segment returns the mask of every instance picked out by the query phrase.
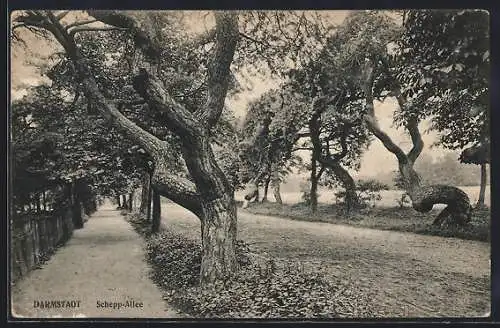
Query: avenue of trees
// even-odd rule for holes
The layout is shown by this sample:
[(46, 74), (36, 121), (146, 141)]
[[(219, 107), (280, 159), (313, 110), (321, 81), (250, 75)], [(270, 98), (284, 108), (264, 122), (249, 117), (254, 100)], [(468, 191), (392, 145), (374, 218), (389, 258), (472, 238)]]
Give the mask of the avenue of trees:
[[(294, 167), (306, 168), (310, 177), (311, 212), (317, 211), (317, 187), (325, 178), (345, 190), (345, 212), (347, 216), (360, 206), (355, 182), (348, 170), (358, 169), (363, 152), (372, 142), (381, 142), (398, 164), (403, 186), (417, 211), (426, 212), (439, 203), (447, 205), (434, 223), (468, 224), (473, 208), (466, 193), (455, 186), (426, 184), (415, 169), (423, 147), (419, 122), (430, 118), (433, 130), (439, 132), (441, 147), (463, 151), (461, 161), (484, 166), (489, 162), (489, 32), (487, 12), (472, 10), (435, 11), (362, 11), (350, 13), (339, 27), (329, 25), (328, 16), (304, 12), (216, 12), (208, 15), (213, 18), (213, 26), (194, 36), (186, 27), (181, 13), (170, 12), (88, 11), (79, 15), (65, 11), (24, 11), (13, 14), (11, 41), (23, 47), (23, 33), (34, 33), (37, 37), (57, 43), (53, 61), (44, 69), (52, 84), (31, 88), (26, 96), (12, 104), (12, 135), (15, 170), (29, 162), (43, 167), (43, 173), (55, 182), (83, 174), (96, 193), (110, 197), (126, 197), (118, 200), (120, 206), (129, 207), (135, 189), (142, 187), (140, 212), (152, 212), (157, 230), (159, 225), (160, 195), (193, 212), (200, 220), (202, 240), (201, 283), (227, 279), (239, 270), (236, 257), (237, 217), (235, 190), (244, 188), (247, 200), (258, 199), (260, 185), (266, 201), (269, 187), (276, 201), (281, 203), (280, 184)], [(226, 101), (231, 95), (248, 92), (240, 80), (242, 72), (251, 75), (264, 73), (279, 78), (279, 84), (249, 104), (244, 120), (240, 124)], [(399, 105), (393, 121), (405, 129), (412, 141), (412, 149), (404, 151), (380, 128), (375, 111), (376, 103), (393, 96)], [(25, 148), (37, 148), (39, 161), (24, 160)], [(297, 153), (300, 149), (310, 151), (310, 163), (306, 165)], [(24, 187), (14, 181), (20, 196)]]

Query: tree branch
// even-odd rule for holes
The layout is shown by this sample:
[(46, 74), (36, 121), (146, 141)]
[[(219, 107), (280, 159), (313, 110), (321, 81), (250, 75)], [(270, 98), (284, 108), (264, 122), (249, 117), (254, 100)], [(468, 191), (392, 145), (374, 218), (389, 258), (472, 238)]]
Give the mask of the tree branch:
[(163, 170), (158, 170), (153, 175), (152, 182), (160, 195), (167, 198), (189, 210), (199, 217), (202, 215), (201, 200), (200, 195), (197, 193), (195, 184), (191, 181), (185, 178), (169, 174)]
[(344, 125), (342, 133), (340, 139), (341, 149), (342, 149), (340, 153), (333, 155), (333, 160), (338, 162), (339, 161), (343, 159), (347, 154), (348, 153), (347, 136), (349, 128), (348, 126)]
[(200, 122), (204, 123), (206, 127), (212, 127), (219, 119), (222, 112), (229, 84), (230, 72), (230, 66), (233, 60), (234, 55), (239, 37), (238, 22), (238, 18), (235, 13), (225, 12), (215, 13), (216, 27), (216, 43), (214, 55), (208, 70), (208, 78), (207, 83), (208, 91), (207, 100), (200, 117)]
[(383, 144), (386, 149), (395, 155), (400, 163), (404, 163), (408, 161), (406, 154), (402, 151), (400, 147), (396, 145), (388, 135), (380, 129), (375, 113), (374, 106), (374, 99), (372, 90), (374, 74), (373, 70), (374, 70), (371, 62), (367, 61), (363, 70), (362, 84), (362, 88), (365, 95), (365, 105), (366, 113), (364, 116), (364, 120), (368, 128)]
[(186, 108), (172, 98), (165, 89), (164, 85), (158, 78), (153, 75), (148, 73), (145, 69), (140, 69), (139, 73), (133, 80), (134, 88), (146, 101), (150, 107), (159, 113), (162, 113), (168, 128), (169, 128), (175, 135), (189, 137), (191, 141), (202, 133), (201, 126), (193, 113), (189, 112)]
[[(424, 143), (421, 136), (418, 126), (418, 120), (415, 114), (406, 121), (405, 127), (408, 131), (410, 135), (412, 142), (413, 146), (411, 150), (407, 153), (408, 160), (414, 163), (422, 151), (424, 146)], [(393, 92), (393, 94), (396, 98), (401, 111), (406, 111), (407, 101), (404, 96), (403, 96), (399, 87), (397, 87)]]
[(82, 90), (87, 98), (92, 102), (103, 117), (125, 135), (148, 152), (155, 160), (156, 164), (160, 163), (160, 170), (156, 172), (156, 180), (160, 193), (192, 211), (196, 214), (200, 216), (200, 199), (195, 188), (193, 183), (186, 179), (169, 175), (167, 168), (161, 166), (164, 161), (165, 143), (148, 132), (144, 130), (122, 114), (116, 107), (113, 101), (107, 100), (99, 89), (95, 80), (85, 60), (81, 55), (78, 48), (75, 43), (74, 40), (51, 12), (45, 12), (49, 20), (41, 20), (44, 28), (53, 34), (58, 42), (64, 47), (75, 68), (82, 86)]
[(156, 42), (152, 32), (141, 28), (141, 24), (133, 17), (125, 12), (113, 10), (87, 10), (88, 14), (98, 20), (108, 25), (120, 28), (129, 29), (133, 35), (133, 39), (136, 47), (141, 50), (148, 59), (156, 63), (159, 61), (162, 50), (161, 45)]

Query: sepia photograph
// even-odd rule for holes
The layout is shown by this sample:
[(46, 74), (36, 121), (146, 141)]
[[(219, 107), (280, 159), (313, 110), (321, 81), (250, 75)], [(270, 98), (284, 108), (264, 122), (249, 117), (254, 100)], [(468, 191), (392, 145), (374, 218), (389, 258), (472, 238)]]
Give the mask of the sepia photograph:
[(168, 321), (216, 319), (319, 320), (351, 320), (443, 318), (487, 318), (491, 317), (490, 146), (490, 28), (488, 11), (476, 9), (402, 10), (17, 10), (10, 12), (9, 205), (9, 302), (11, 319), (161, 319)]

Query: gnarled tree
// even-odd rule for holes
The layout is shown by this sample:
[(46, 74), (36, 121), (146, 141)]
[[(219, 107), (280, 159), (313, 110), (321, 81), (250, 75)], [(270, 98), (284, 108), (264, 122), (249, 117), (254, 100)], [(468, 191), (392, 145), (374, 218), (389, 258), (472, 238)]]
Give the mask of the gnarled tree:
[(115, 100), (106, 98), (104, 93), (97, 84), (94, 75), (74, 37), (76, 33), (104, 29), (100, 27), (85, 27), (86, 22), (76, 22), (68, 25), (64, 25), (59, 14), (48, 11), (29, 11), (19, 17), (18, 21), (28, 26), (49, 31), (64, 49), (72, 63), (84, 95), (106, 119), (145, 150), (154, 159), (155, 169), (151, 179), (154, 192), (168, 198), (194, 213), (200, 218), (201, 224), (203, 253), (200, 276), (202, 282), (227, 279), (238, 269), (235, 254), (236, 228), (236, 212), (233, 187), (224, 174), (215, 159), (210, 142), (211, 130), (220, 118), (229, 84), (230, 67), (239, 37), (237, 14), (228, 12), (219, 12), (215, 14), (215, 46), (208, 69), (206, 102), (193, 112), (173, 99), (169, 91), (156, 75), (156, 65), (162, 47), (153, 33), (155, 29), (143, 28), (146, 24), (142, 24), (132, 15), (126, 12), (104, 11), (90, 11), (89, 15), (110, 26), (106, 28), (123, 30), (131, 34), (137, 46), (143, 53), (148, 64), (141, 67), (134, 81), (135, 90), (150, 110), (162, 113), (166, 127), (179, 139), (182, 155), (191, 179), (171, 175), (166, 158), (168, 150), (163, 141), (141, 128), (121, 113)]

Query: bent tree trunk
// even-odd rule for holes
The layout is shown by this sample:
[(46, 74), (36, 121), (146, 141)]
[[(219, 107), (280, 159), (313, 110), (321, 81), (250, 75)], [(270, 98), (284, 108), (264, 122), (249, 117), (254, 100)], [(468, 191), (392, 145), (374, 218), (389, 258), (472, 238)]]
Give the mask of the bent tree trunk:
[(332, 161), (329, 166), (331, 168), (335, 175), (341, 182), (345, 190), (345, 210), (346, 214), (350, 214), (354, 210), (358, 208), (360, 204), (359, 201), (358, 196), (356, 192), (356, 184), (354, 180), (347, 170), (341, 166), (341, 164), (337, 161)]
[[(233, 275), (238, 268), (235, 254), (236, 236), (236, 210), (233, 188), (216, 162), (210, 143), (210, 132), (218, 121), (222, 113), (230, 79), (230, 68), (239, 38), (238, 17), (235, 12), (215, 12), (216, 34), (206, 81), (207, 89), (206, 101), (193, 113), (171, 97), (163, 82), (158, 79), (154, 74), (143, 67), (133, 81), (137, 92), (148, 105), (149, 110), (163, 114), (165, 126), (180, 139), (183, 158), (191, 179), (173, 175), (168, 169), (168, 160), (161, 155), (168, 151), (164, 142), (140, 127), (121, 113), (117, 105), (120, 101), (107, 100), (101, 91), (88, 64), (74, 39), (74, 33), (69, 33), (68, 30), (52, 12), (43, 12), (46, 16), (40, 24), (39, 15), (29, 13), (24, 19), (26, 24), (44, 28), (50, 32), (65, 50), (67, 57), (71, 59), (85, 96), (103, 116), (129, 138), (145, 149), (153, 158), (155, 169), (152, 180), (152, 186), (159, 193), (196, 214), (201, 219), (202, 241), (203, 250), (200, 277), (202, 283), (224, 280)], [(141, 49), (145, 58), (160, 57), (161, 48), (146, 30), (141, 29), (142, 25), (126, 13), (111, 11), (87, 11), (91, 16), (106, 24), (128, 29), (134, 37), (136, 47)]]
[(481, 171), (481, 175), (480, 188), (479, 197), (477, 202), (476, 207), (484, 207), (485, 205), (484, 200), (485, 202), (485, 195), (487, 180), (487, 164), (485, 163), (481, 163), (483, 164), (480, 164)]
[(152, 195), (153, 193), (153, 204), (152, 219), (151, 232), (154, 233), (158, 233), (160, 229), (161, 219), (161, 202), (160, 195), (153, 187)]
[[(387, 134), (380, 129), (374, 110), (374, 101), (372, 90), (374, 75), (373, 73), (374, 69), (373, 65), (368, 59), (363, 71), (364, 77), (363, 91), (365, 95), (365, 104), (366, 112), (364, 120), (369, 130), (381, 141), (385, 148), (396, 156), (399, 166), (399, 170), (403, 179), (405, 188), (412, 202), (413, 208), (421, 213), (429, 212), (435, 204), (446, 204), (447, 206), (436, 218), (433, 225), (441, 225), (448, 222), (455, 225), (465, 225), (469, 223), (471, 219), (472, 209), (469, 198), (466, 193), (456, 187), (443, 185), (421, 186), (420, 177), (414, 169), (413, 165), (423, 149), (423, 142), (418, 127), (419, 122), (417, 117), (408, 117), (405, 127), (409, 132), (413, 145), (412, 149), (406, 154), (392, 140)], [(401, 109), (408, 105), (399, 88), (395, 88), (393, 93)]]

